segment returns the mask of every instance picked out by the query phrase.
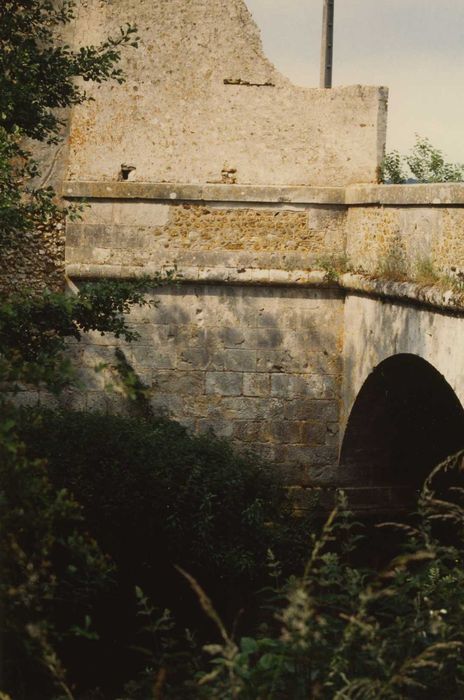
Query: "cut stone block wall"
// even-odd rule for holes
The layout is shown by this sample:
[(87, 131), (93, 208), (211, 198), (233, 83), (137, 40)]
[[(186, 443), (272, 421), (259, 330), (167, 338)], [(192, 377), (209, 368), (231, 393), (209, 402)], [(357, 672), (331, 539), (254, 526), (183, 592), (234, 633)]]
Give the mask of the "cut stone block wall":
[[(179, 287), (159, 290), (160, 306), (155, 310), (134, 310), (130, 318), (142, 338), (126, 350), (128, 360), (150, 390), (152, 405), (195, 430), (211, 429), (243, 446), (251, 446), (279, 465), (289, 484), (326, 486), (341, 482), (337, 466), (341, 432), (364, 373), (361, 359), (380, 348), (379, 332), (387, 337), (389, 351), (424, 355), (422, 324), (414, 334), (409, 330), (423, 317), (443, 330), (451, 344), (455, 342), (449, 331), (457, 321), (438, 324), (438, 314), (408, 308), (403, 327), (397, 329), (398, 309), (391, 323), (380, 322), (397, 308), (390, 303), (373, 302), (367, 307), (350, 292), (358, 281), (372, 286), (359, 292), (377, 294), (375, 274), (386, 277), (380, 296), (394, 296), (398, 292), (388, 287), (388, 265), (404, 265), (404, 274), (413, 277), (417, 261), (432, 255), (438, 266), (460, 258), (462, 247), (459, 234), (464, 201), (464, 187), (342, 188), (248, 188), (230, 184), (203, 187), (100, 182), (96, 183), (67, 183), (64, 190), (72, 200), (90, 197), (82, 221), (67, 224), (67, 272), (76, 279), (98, 277), (131, 277), (178, 265)], [(92, 339), (79, 360), (85, 368), (93, 356), (102, 361), (114, 356), (114, 349)], [(100, 377), (93, 379), (83, 400), (88, 407), (108, 407)], [(367, 275), (337, 274), (336, 263), (347, 255), (348, 263)], [(379, 311), (369, 317), (369, 328), (360, 325), (351, 310), (369, 308)], [(398, 295), (405, 298), (418, 292), (414, 285), (403, 284)], [(436, 364), (441, 368), (443, 355), (436, 355)], [(439, 343), (434, 332), (432, 344)]]
[(195, 430), (205, 431), (211, 428), (218, 435), (232, 438), (238, 446), (253, 448), (264, 457), (281, 465), (288, 483), (296, 484), (331, 483), (338, 456), (338, 416), (341, 391), (341, 357), (343, 301), (338, 292), (328, 289), (257, 288), (240, 286), (183, 284), (173, 289), (163, 287), (152, 296), (160, 302), (158, 307), (133, 308), (130, 325), (140, 333), (140, 339), (124, 347), (113, 339), (94, 334), (72, 348), (75, 357), (82, 369), (87, 391), (68, 397), (73, 405), (104, 410), (118, 408), (118, 396), (104, 390), (111, 378), (101, 372), (96, 374), (88, 369), (102, 362), (113, 364), (115, 347), (123, 347), (126, 358), (149, 390), (151, 406)]

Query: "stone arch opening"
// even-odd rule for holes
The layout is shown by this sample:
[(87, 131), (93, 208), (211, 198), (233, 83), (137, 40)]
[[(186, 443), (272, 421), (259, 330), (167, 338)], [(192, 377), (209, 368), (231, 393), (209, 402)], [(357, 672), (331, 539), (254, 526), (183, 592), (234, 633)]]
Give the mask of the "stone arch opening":
[(464, 409), (453, 390), (446, 380), (430, 363), (413, 354), (399, 354), (386, 359), (377, 366), (365, 381), (355, 401), (347, 424), (340, 455), (340, 464), (343, 481), (359, 486), (390, 486), (418, 490), (430, 471), (443, 459), (464, 447)]

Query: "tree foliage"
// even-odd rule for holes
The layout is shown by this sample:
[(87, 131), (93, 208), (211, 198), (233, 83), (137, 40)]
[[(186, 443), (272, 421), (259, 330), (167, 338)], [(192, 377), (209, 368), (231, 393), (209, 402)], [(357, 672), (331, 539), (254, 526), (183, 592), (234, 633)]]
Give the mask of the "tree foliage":
[(397, 151), (393, 151), (385, 155), (382, 165), (381, 172), (382, 182), (389, 184), (404, 184), (410, 179), (419, 183), (463, 182), (464, 178), (464, 165), (448, 163), (440, 150), (434, 147), (428, 139), (416, 135), (416, 142), (408, 155), (403, 156)]
[(81, 103), (88, 97), (77, 80), (100, 82), (111, 79), (122, 83), (124, 77), (119, 64), (122, 48), (126, 46), (137, 47), (136, 28), (128, 24), (116, 37), (110, 37), (98, 46), (84, 46), (74, 50), (60, 38), (60, 29), (74, 20), (75, 0), (5, 0), (0, 7), (0, 93), (2, 97), (0, 112), (0, 127), (8, 134), (26, 136), (35, 139), (55, 142), (65, 121), (56, 110)]
[(35, 188), (29, 184), (38, 174), (38, 166), (24, 144), (25, 137), (56, 144), (65, 121), (65, 108), (82, 102), (88, 98), (81, 81), (124, 80), (119, 64), (122, 48), (137, 46), (136, 28), (131, 25), (121, 28), (118, 36), (110, 37), (98, 46), (84, 46), (73, 50), (60, 36), (60, 31), (74, 19), (74, 0), (4, 0), (0, 6), (0, 243), (49, 221), (59, 215), (60, 210), (54, 198), (55, 193), (51, 187)]
[[(56, 387), (70, 381), (69, 366), (63, 354), (67, 337), (78, 339), (83, 331), (94, 329), (130, 339), (133, 335), (122, 316), (132, 303), (143, 303), (141, 282), (116, 286), (109, 283), (86, 288), (76, 297), (46, 292), (41, 296), (24, 289), (22, 294), (3, 299), (0, 304), (0, 381), (3, 393), (0, 399), (0, 570), (0, 690), (11, 690), (15, 699), (23, 697), (51, 697), (53, 693), (44, 679), (48, 676), (66, 697), (71, 696), (55, 645), (65, 634), (89, 634), (82, 606), (90, 589), (106, 584), (111, 566), (94, 541), (85, 534), (80, 507), (65, 489), (57, 489), (51, 484), (45, 462), (27, 457), (25, 446), (18, 433), (18, 410), (9, 397), (23, 383)], [(56, 144), (63, 124), (63, 110), (88, 98), (77, 77), (84, 81), (123, 80), (119, 61), (123, 47), (136, 45), (135, 28), (128, 25), (99, 45), (71, 49), (60, 37), (60, 30), (74, 18), (74, 3), (70, 0), (4, 0), (0, 4), (0, 245), (7, 246), (13, 240), (28, 243), (25, 235), (63, 215), (52, 188), (34, 189), (30, 182), (39, 174), (38, 166), (24, 145), (25, 137)], [(68, 626), (58, 628), (52, 624), (51, 611), (68, 601)]]
[(10, 385), (10, 389), (14, 389), (14, 382), (32, 383), (35, 387), (42, 383), (50, 388), (61, 388), (71, 381), (73, 376), (71, 365), (65, 352), (68, 339), (80, 341), (83, 333), (90, 331), (97, 331), (102, 334), (109, 333), (130, 342), (139, 336), (128, 327), (125, 316), (133, 305), (147, 305), (145, 293), (150, 289), (171, 281), (173, 272), (136, 280), (115, 282), (110, 280), (85, 284), (76, 296), (46, 291), (41, 295), (31, 295), (26, 292), (17, 294), (0, 303), (0, 382)]

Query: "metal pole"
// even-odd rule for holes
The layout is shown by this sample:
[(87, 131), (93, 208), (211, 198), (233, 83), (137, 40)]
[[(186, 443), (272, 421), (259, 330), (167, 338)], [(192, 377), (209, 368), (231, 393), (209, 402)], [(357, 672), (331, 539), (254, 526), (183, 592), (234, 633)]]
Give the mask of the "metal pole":
[(335, 0), (324, 0), (323, 17), (322, 43), (321, 48), (321, 61), (320, 88), (332, 88), (333, 57), (334, 16), (334, 8)]

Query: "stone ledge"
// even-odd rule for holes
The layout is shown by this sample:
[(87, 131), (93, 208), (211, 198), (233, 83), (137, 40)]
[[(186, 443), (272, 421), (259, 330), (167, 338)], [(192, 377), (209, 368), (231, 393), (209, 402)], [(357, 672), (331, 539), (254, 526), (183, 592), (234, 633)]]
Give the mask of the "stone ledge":
[(250, 185), (159, 183), (96, 181), (68, 181), (63, 183), (62, 194), (65, 199), (86, 199), (147, 200), (169, 202), (179, 201), (291, 204), (304, 204), (360, 206), (364, 205), (393, 206), (464, 206), (464, 183), (450, 183), (399, 185), (384, 185), (362, 184), (345, 187), (277, 186), (254, 186)]
[(67, 181), (63, 183), (62, 194), (65, 199), (83, 198), (88, 199), (136, 199), (170, 201), (235, 202), (275, 203), (292, 204), (326, 204), (343, 205), (345, 197), (344, 188), (337, 187), (277, 186), (263, 186), (216, 184), (197, 185), (193, 184), (170, 183), (114, 182)]
[[(273, 286), (313, 286), (337, 288), (337, 283), (327, 280), (326, 272), (316, 270), (312, 271), (296, 270), (287, 271), (280, 269), (262, 269), (252, 268), (240, 271), (232, 268), (195, 268), (189, 267), (188, 270), (179, 269), (179, 282), (185, 283), (238, 284)], [(66, 274), (69, 278), (86, 279), (112, 278), (121, 279), (129, 279), (158, 274), (161, 268), (150, 264), (143, 266), (109, 265), (71, 263), (66, 265)], [(165, 265), (161, 269), (168, 269)]]
[[(333, 288), (342, 290), (346, 293), (353, 292), (370, 296), (380, 297), (406, 303), (412, 303), (459, 315), (464, 315), (464, 296), (455, 293), (451, 290), (443, 290), (433, 286), (425, 286), (413, 282), (376, 279), (361, 274), (347, 273), (340, 275), (337, 280), (328, 280), (326, 271), (318, 270), (307, 271), (303, 270), (261, 269), (255, 268), (246, 269), (220, 268), (211, 267), (203, 268), (190, 267), (183, 272), (181, 267), (179, 271), (179, 282), (184, 283), (235, 284), (263, 286), (296, 286)], [(110, 265), (71, 263), (66, 265), (66, 274), (69, 278), (86, 279), (111, 278), (116, 279), (129, 279), (158, 274), (160, 266), (149, 264), (142, 266)], [(160, 269), (167, 269), (166, 265)]]
[(413, 206), (464, 206), (464, 183), (430, 183), (428, 184), (393, 185), (356, 185), (347, 187), (345, 191), (345, 205), (350, 206), (358, 205)]
[(451, 289), (445, 290), (441, 289), (436, 286), (426, 286), (414, 282), (377, 279), (363, 275), (351, 273), (345, 273), (338, 278), (339, 286), (347, 292), (356, 292), (367, 295), (382, 297), (394, 300), (423, 305), (447, 312), (461, 315), (464, 314), (464, 296), (456, 293)]

